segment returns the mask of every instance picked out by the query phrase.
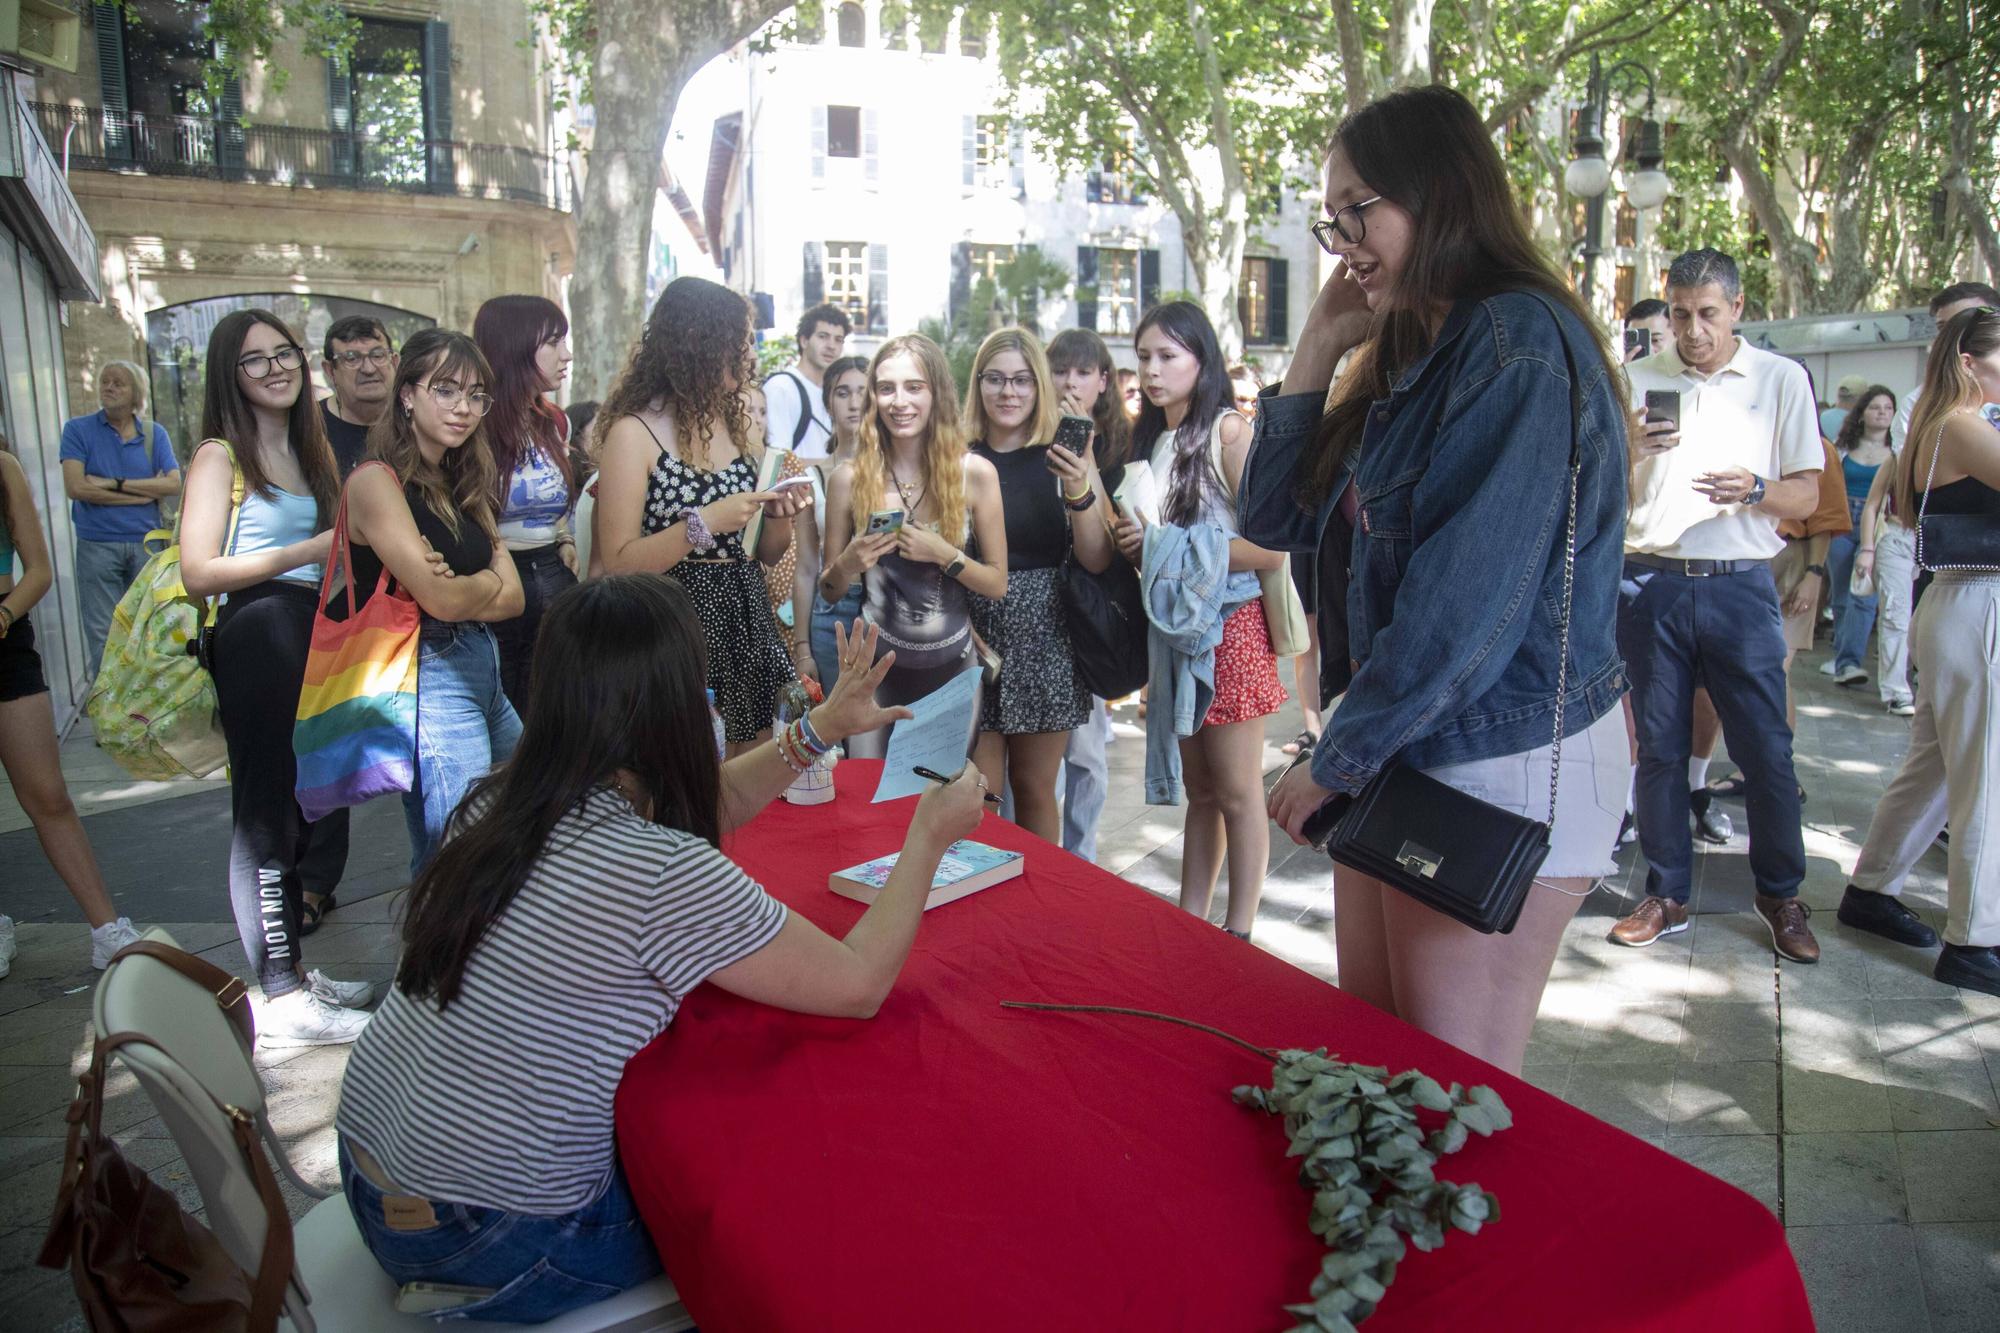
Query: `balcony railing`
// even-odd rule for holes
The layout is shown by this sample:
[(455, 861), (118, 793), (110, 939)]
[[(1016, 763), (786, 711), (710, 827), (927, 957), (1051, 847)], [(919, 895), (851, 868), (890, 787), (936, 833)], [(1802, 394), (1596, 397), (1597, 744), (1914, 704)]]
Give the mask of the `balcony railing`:
[(248, 182), (307, 188), (399, 192), (524, 202), (567, 212), (572, 206), (569, 174), (557, 158), (524, 148), (460, 142), (386, 138), (288, 126), (252, 125), (219, 118), (106, 113), (101, 107), (36, 102), (35, 109), (44, 138), (70, 168)]

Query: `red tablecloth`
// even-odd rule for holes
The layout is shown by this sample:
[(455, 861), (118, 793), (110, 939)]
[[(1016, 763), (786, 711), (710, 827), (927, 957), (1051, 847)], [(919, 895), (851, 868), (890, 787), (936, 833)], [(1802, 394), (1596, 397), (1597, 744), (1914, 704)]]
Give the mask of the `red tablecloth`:
[[(1368, 1330), (1811, 1329), (1803, 1286), (1777, 1220), (1750, 1196), (1402, 1023), (990, 815), (977, 837), (1029, 853), (1025, 876), (929, 913), (896, 990), (872, 1022), (788, 1015), (703, 986), (688, 998), (671, 1030), (631, 1062), (616, 1103), (621, 1154), (638, 1202), (687, 1305), (704, 1330), (1266, 1330), (1290, 1325), (1280, 1305), (1304, 1299), (1324, 1250), (1306, 1228), (1310, 1197), (1297, 1181), (1280, 1121), (1232, 1103), (1232, 1085), (1268, 1082), (1269, 1064), (1206, 1034), (1138, 1019), (1001, 1010), (1001, 999), (1117, 1004), (1188, 1016), (1273, 1048), (1325, 1046), (1349, 1059), (1495, 1087), (1514, 1113), (1515, 1127), (1447, 1158), (1446, 1178), (1480, 1182), (1500, 1198), (1502, 1221), (1407, 1260)], [(855, 761), (837, 768), (838, 801), (810, 809), (777, 802), (729, 841), (727, 851), (779, 898), (829, 931), (843, 933), (863, 909), (826, 889), (827, 874), (898, 847), (913, 802), (869, 806), (879, 766)]]

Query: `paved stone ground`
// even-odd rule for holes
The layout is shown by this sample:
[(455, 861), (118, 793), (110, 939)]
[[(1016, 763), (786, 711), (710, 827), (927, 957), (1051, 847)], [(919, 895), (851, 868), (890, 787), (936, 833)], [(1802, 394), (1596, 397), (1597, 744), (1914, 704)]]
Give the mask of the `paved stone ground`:
[[(1526, 1073), (1534, 1083), (1752, 1193), (1783, 1218), (1823, 1330), (1949, 1331), (2000, 1328), (2000, 1002), (1932, 982), (1929, 957), (1844, 930), (1831, 915), (1877, 799), (1899, 761), (1908, 725), (1876, 709), (1872, 690), (1839, 690), (1816, 672), (1817, 656), (1801, 663), (1800, 755), (1811, 869), (1805, 890), (1826, 955), (1818, 967), (1775, 966), (1764, 928), (1752, 917), (1744, 838), (1699, 855), (1695, 928), (1641, 952), (1608, 945), (1604, 931), (1644, 890), (1637, 849), (1627, 849), (1624, 871), (1586, 905), (1566, 938), (1545, 998)], [(81, 1329), (66, 1276), (33, 1266), (53, 1197), (66, 1105), (85, 1052), (91, 981), (85, 933), (7, 790), (0, 788), (1, 907), (20, 920), (21, 956), (0, 988), (0, 1302), (9, 1329)], [(159, 923), (228, 969), (245, 970), (221, 885), (228, 802), (221, 783), (133, 784), (82, 736), (68, 741), (64, 763), (116, 895), (141, 925)], [(342, 906), (307, 944), (308, 962), (342, 978), (389, 979), (394, 965), (392, 915), (407, 845), (396, 808), (360, 811)], [(1179, 816), (1141, 804), (1142, 735), (1129, 708), (1121, 711), (1098, 859), (1108, 868), (1169, 897), (1178, 883)], [(1256, 934), (1259, 945), (1333, 981), (1331, 877), (1325, 861), (1276, 838)], [(260, 1056), (278, 1132), (308, 1179), (332, 1182), (332, 1117), (346, 1052), (328, 1048)], [(106, 1121), (128, 1153), (198, 1210), (200, 1200), (172, 1141), (128, 1076), (120, 1076)], [(1923, 862), (1908, 900), (1936, 925), (1943, 922), (1943, 854), (1934, 851)], [(1633, 1262), (1673, 1263), (1673, 1237), (1633, 1236)], [(1270, 769), (1297, 723), (1290, 711), (1271, 726)], [(1742, 804), (1726, 805), (1742, 829)]]

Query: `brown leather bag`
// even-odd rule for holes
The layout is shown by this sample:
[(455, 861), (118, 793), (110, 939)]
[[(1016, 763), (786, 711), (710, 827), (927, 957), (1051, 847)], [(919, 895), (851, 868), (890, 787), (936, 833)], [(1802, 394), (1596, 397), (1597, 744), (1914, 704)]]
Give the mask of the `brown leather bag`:
[[(128, 1044), (155, 1044), (141, 1034), (126, 1032), (100, 1036), (67, 1117), (70, 1128), (54, 1219), (38, 1263), (53, 1268), (69, 1267), (83, 1313), (93, 1333), (268, 1333), (276, 1328), (294, 1259), (289, 1215), (249, 1111), (221, 1105), (266, 1211), (268, 1227), (255, 1279), (236, 1264), (212, 1232), (181, 1209), (178, 1199), (126, 1159), (100, 1127), (108, 1056)], [(241, 981), (204, 960), (155, 941), (140, 941), (124, 948), (113, 961), (140, 954), (166, 964), (212, 993), (248, 1053), (255, 1045), (248, 995)]]

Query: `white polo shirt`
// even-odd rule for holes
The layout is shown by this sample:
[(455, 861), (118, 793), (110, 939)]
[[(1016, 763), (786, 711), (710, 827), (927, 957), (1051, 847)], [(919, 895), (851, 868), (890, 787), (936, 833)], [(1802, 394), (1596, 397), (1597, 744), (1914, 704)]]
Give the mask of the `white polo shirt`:
[(1675, 390), (1681, 394), (1681, 442), (1674, 450), (1642, 460), (1634, 471), (1626, 540), (1626, 551), (1687, 559), (1769, 559), (1783, 548), (1776, 519), (1746, 505), (1717, 506), (1693, 487), (1700, 475), (1728, 467), (1744, 467), (1767, 482), (1792, 474), (1821, 471), (1825, 459), (1806, 370), (1787, 358), (1753, 347), (1739, 338), (1732, 360), (1710, 377), (1688, 368), (1672, 349), (1626, 365), (1632, 406), (1642, 407), (1647, 390)]

